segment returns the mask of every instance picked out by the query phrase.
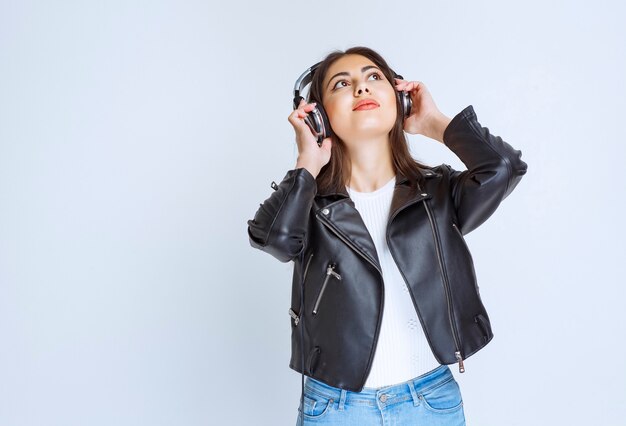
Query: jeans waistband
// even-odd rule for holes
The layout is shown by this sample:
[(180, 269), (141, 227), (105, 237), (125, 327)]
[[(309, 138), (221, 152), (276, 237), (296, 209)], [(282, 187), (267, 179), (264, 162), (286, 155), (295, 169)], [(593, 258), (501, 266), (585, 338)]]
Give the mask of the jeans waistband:
[(406, 400), (412, 398), (417, 405), (418, 401), (418, 394), (424, 393), (435, 387), (454, 379), (448, 365), (443, 364), (438, 367), (424, 374), (405, 382), (379, 388), (363, 388), (361, 392), (347, 391), (339, 388), (333, 387), (307, 376), (305, 382), (305, 393), (313, 393), (337, 401), (341, 401), (340, 405), (354, 403), (373, 405), (384, 403), (388, 405), (399, 400)]

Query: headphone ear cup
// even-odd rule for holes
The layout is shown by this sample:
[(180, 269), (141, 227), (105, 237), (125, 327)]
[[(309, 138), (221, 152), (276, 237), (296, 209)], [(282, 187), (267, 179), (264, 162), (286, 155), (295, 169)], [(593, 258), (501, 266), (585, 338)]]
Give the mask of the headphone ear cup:
[(412, 106), (412, 102), (411, 97), (409, 92), (407, 92), (401, 91), (403, 92), (399, 92), (400, 98), (401, 108), (403, 116), (403, 118), (408, 118), (411, 114)]
[[(404, 119), (411, 115), (412, 107), (412, 100), (409, 92), (399, 91), (398, 94), (401, 107), (401, 111)], [(403, 76), (394, 72), (396, 78), (403, 80)]]
[(332, 136), (332, 129), (331, 131), (329, 120), (325, 111), (321, 106), (316, 105), (307, 115), (304, 120), (309, 127), (316, 138), (319, 146), (321, 146), (324, 138)]
[(319, 114), (322, 120), (324, 127), (321, 137), (321, 140), (317, 140), (320, 144), (324, 138), (331, 137), (333, 134), (328, 117), (323, 107), (321, 106), (316, 105), (316, 107), (315, 107), (319, 112)]

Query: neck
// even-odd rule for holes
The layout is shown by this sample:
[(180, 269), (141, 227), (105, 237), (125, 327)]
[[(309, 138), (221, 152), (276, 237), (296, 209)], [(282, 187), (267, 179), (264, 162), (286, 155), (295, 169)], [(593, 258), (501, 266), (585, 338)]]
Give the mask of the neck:
[(385, 137), (384, 140), (370, 140), (358, 142), (358, 149), (351, 149), (349, 152), (351, 163), (351, 174), (350, 181), (346, 184), (353, 190), (359, 192), (373, 192), (386, 184), (395, 176), (390, 149), (389, 137)]

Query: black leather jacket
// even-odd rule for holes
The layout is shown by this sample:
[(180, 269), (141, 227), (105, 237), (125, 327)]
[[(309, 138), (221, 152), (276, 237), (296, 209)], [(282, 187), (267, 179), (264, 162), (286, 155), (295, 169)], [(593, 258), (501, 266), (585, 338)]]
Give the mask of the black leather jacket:
[[(247, 220), (250, 245), (270, 254), (282, 262), (294, 261), (291, 307), (292, 347), (290, 368), (335, 387), (360, 392), (368, 376), (375, 351), (384, 305), (384, 295), (382, 273), (374, 244), (364, 223), (347, 192), (318, 193), (315, 178), (304, 168), (289, 170), (270, 197), (263, 202), (252, 220)], [(408, 286), (417, 314), (435, 358), (442, 364), (459, 363), (460, 372), (464, 371), (463, 361), (489, 343), (493, 336), (489, 318), (480, 296), (471, 254), (463, 237), (483, 223), (513, 190), (527, 171), (527, 164), (520, 159), (522, 153), (478, 123), (473, 107), (469, 105), (454, 117), (445, 130), (443, 141), (469, 169), (458, 172), (445, 163), (422, 171), (415, 186), (404, 176), (397, 174), (387, 228), (387, 242), (391, 253)], [(300, 312), (301, 277), (304, 283), (304, 312)], [(304, 325), (304, 349), (300, 342), (300, 328)], [(305, 372), (301, 367), (302, 350), (305, 356)]]

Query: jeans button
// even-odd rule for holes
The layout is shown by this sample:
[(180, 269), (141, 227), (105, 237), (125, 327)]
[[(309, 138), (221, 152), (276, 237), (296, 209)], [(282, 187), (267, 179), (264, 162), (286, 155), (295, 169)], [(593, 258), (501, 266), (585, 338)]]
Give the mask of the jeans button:
[(388, 395), (384, 394), (381, 394), (379, 398), (382, 403), (383, 401), (383, 403), (387, 401)]

